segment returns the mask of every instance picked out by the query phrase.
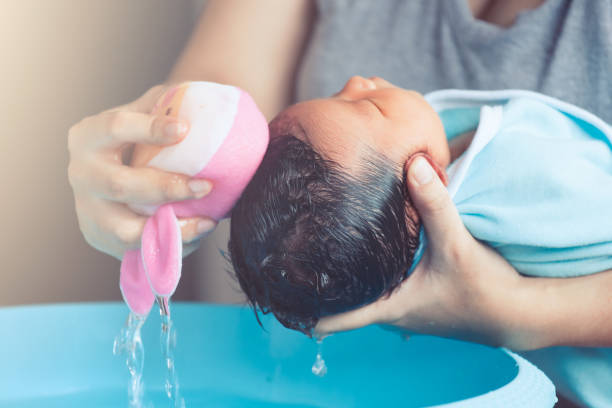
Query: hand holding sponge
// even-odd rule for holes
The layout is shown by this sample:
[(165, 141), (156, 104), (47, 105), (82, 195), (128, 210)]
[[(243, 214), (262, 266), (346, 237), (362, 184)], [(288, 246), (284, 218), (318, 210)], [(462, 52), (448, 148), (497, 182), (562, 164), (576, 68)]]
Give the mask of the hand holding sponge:
[(147, 316), (157, 296), (168, 299), (174, 292), (180, 278), (182, 262), (182, 239), (177, 217), (205, 216), (217, 220), (226, 217), (257, 169), (265, 153), (269, 139), (267, 122), (251, 97), (245, 92), (236, 87), (208, 82), (188, 82), (176, 86), (167, 91), (154, 106), (152, 114), (173, 116), (187, 121), (190, 125), (187, 135), (181, 142), (171, 146), (136, 145), (132, 160), (132, 166), (150, 166), (165, 170), (211, 181), (213, 186), (212, 192), (202, 198), (164, 204), (160, 206), (129, 205), (134, 211), (150, 216), (145, 225), (142, 236), (140, 250), (126, 251), (121, 265), (120, 286), (124, 299), (132, 311), (138, 315)]

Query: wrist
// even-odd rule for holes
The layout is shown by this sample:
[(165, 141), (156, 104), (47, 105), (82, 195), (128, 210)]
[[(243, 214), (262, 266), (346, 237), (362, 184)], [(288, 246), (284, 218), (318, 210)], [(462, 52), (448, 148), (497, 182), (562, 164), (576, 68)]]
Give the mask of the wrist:
[(543, 347), (545, 342), (538, 328), (536, 312), (538, 308), (538, 300), (530, 283), (530, 279), (520, 275), (515, 272), (513, 274), (501, 275), (497, 276), (494, 285), (490, 285), (493, 281), (482, 282), (490, 284), (479, 289), (478, 302), (475, 309), (480, 314), (476, 321), (480, 328), (478, 329), (487, 344), (499, 347), (506, 347), (513, 350), (528, 350)]
[(545, 284), (545, 278), (535, 278), (518, 275), (515, 283), (506, 290), (503, 312), (500, 316), (500, 338), (503, 346), (514, 350), (533, 350), (554, 345), (552, 331), (554, 320), (549, 301), (551, 288)]

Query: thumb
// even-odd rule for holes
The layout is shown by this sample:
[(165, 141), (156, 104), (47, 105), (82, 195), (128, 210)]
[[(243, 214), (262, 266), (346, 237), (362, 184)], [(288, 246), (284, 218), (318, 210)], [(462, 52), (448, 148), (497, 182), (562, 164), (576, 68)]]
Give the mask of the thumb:
[(445, 186), (432, 166), (438, 167), (435, 163), (431, 163), (426, 156), (419, 155), (407, 163), (407, 183), (410, 196), (424, 226), (430, 244), (435, 251), (436, 243), (452, 242), (465, 228)]
[(385, 308), (384, 301), (387, 299), (380, 299), (370, 304), (347, 312), (321, 318), (313, 330), (315, 337), (321, 338), (332, 333), (352, 330), (372, 324), (378, 323), (384, 320)]
[(165, 91), (169, 89), (166, 85), (156, 85), (148, 90), (137, 99), (131, 102), (104, 111), (102, 113), (122, 111), (127, 111), (141, 113), (150, 114), (159, 98), (163, 95)]
[(169, 87), (166, 85), (157, 85), (148, 90), (144, 94), (134, 101), (128, 104), (127, 106), (130, 110), (143, 113), (150, 113), (153, 109), (156, 103), (159, 99)]

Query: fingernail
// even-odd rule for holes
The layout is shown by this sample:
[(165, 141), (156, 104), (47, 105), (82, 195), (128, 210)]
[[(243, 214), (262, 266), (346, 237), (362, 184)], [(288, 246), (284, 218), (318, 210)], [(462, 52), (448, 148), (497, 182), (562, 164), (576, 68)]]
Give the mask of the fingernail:
[(197, 197), (201, 197), (207, 194), (212, 188), (212, 184), (209, 182), (205, 180), (196, 179), (194, 180), (190, 180), (187, 184), (190, 189)]
[(196, 228), (197, 235), (209, 232), (215, 227), (215, 222), (211, 220), (200, 220), (197, 225)]
[(165, 130), (166, 135), (173, 138), (177, 138), (181, 135), (187, 131), (187, 126), (185, 123), (181, 122), (173, 122), (166, 125)]
[(428, 183), (432, 181), (433, 175), (433, 170), (432, 168), (426, 159), (422, 157), (415, 158), (415, 162), (412, 166), (412, 172), (413, 178), (417, 185), (423, 185)]

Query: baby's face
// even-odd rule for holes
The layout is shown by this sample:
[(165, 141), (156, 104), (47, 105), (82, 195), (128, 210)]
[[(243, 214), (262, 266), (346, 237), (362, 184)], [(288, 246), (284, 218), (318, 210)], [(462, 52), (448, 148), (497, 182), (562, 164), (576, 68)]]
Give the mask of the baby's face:
[(309, 143), (317, 152), (350, 170), (358, 166), (360, 157), (372, 149), (399, 164), (405, 163), (410, 156), (418, 152), (428, 153), (440, 166), (446, 167), (449, 162), (448, 148), (442, 124), (437, 114), (419, 93), (399, 88), (380, 78), (375, 77), (368, 79), (356, 76), (351, 78), (340, 92), (329, 98), (312, 100), (296, 104), (283, 111), (270, 123), (271, 137), (289, 133)]

